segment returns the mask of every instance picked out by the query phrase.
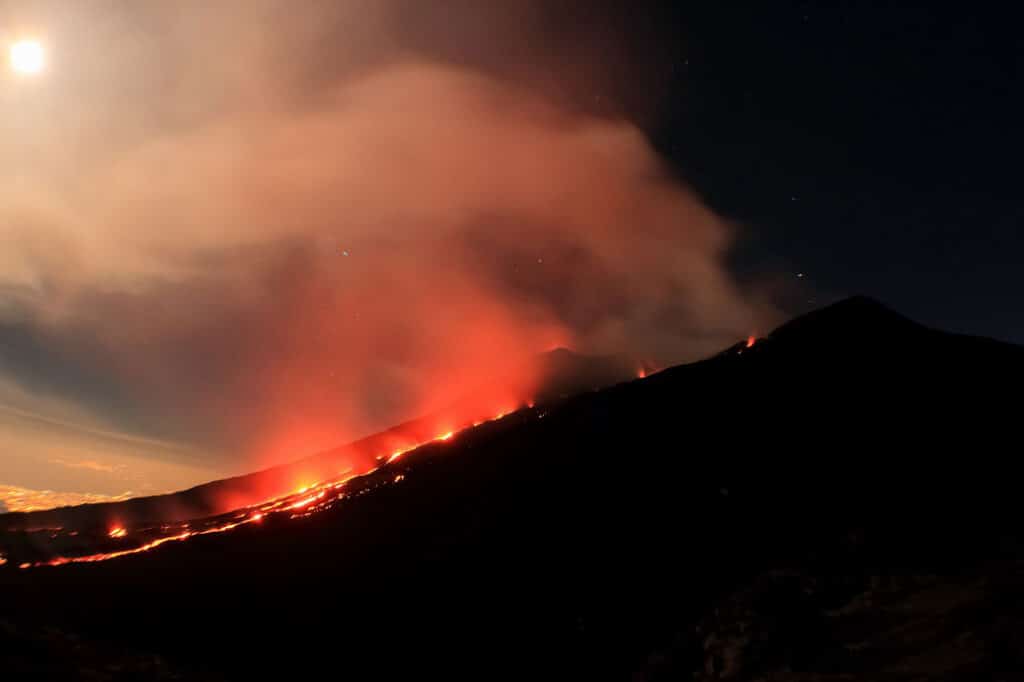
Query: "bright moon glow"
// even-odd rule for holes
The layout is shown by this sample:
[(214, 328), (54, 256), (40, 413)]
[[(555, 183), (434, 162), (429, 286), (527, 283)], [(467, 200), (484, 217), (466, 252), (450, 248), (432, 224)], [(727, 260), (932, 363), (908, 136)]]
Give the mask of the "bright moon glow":
[(21, 40), (11, 44), (9, 51), (9, 60), (12, 70), (22, 75), (32, 75), (40, 73), (45, 65), (45, 52), (41, 43), (35, 40)]

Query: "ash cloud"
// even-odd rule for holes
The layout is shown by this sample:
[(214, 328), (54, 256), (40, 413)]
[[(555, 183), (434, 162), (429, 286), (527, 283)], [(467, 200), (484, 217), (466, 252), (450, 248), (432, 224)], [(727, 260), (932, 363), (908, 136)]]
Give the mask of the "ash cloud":
[[(67, 37), (62, 54), (92, 54), (34, 94), (6, 84), (5, 98), (26, 102), (0, 146), (18, 164), (0, 173), (0, 234), (9, 247), (0, 256), (0, 330), (15, 343), (0, 358), (0, 373), (23, 388), (81, 406), (105, 428), (186, 445), (228, 466), (267, 463), (332, 445), (444, 404), (521, 359), (562, 344), (593, 352), (628, 352), (662, 364), (693, 359), (741, 338), (772, 315), (736, 285), (723, 264), (732, 239), (729, 226), (667, 172), (629, 112), (657, 110), (611, 71), (613, 23), (606, 20), (555, 30), (542, 3), (499, 4), (486, 9), (459, 2), (423, 16), (422, 3), (287, 3), (262, 0), (243, 3), (122, 3), (78, 10), (65, 26), (95, 22), (93, 33)], [(590, 91), (608, 93), (615, 105), (592, 105)], [(25, 372), (26, 357), (47, 370)]]

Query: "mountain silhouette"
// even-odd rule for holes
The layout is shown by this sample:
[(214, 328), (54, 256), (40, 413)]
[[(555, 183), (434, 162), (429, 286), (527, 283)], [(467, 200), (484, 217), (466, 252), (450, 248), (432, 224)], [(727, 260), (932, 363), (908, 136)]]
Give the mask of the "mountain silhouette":
[(1016, 388), (1024, 375), (1024, 348), (938, 331), (911, 322), (870, 299), (849, 299), (790, 322), (750, 345), (743, 342), (706, 360), (532, 407), (428, 445), (347, 484), (345, 499), (315, 514), (269, 515), (264, 521), (110, 561), (26, 570), (16, 569), (17, 532), (2, 535), (10, 561), (0, 569), (0, 630), (11, 644), (0, 662), (25, 678), (82, 678), (115, 668), (138, 679), (174, 677), (220, 679), (323, 676), (369, 679), (442, 676), (446, 679), (956, 680), (996, 679), (1023, 668), (1024, 535), (1018, 526), (1019, 488), (1012, 459), (1018, 437)]

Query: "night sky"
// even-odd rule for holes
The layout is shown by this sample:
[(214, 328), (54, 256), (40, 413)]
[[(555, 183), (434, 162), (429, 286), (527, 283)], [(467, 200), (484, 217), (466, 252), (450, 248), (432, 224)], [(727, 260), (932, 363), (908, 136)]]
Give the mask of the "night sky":
[(184, 0), (168, 3), (0, 0), (0, 42), (37, 36), (49, 63), (35, 75), (4, 68), (0, 87), (0, 408), (0, 501), (41, 490), (109, 496), (174, 489), (327, 448), (445, 405), (514, 364), (563, 344), (588, 353), (623, 353), (662, 366), (705, 356), (795, 315), (852, 294), (870, 295), (922, 323), (1022, 343), (1018, 161), (1021, 149), (1020, 52), (1016, 17), (974, 5), (947, 10), (878, 3), (733, 3), (420, 0)]
[(754, 278), (779, 273), (806, 273), (804, 295), (789, 294), (791, 310), (851, 294), (873, 295), (914, 319), (950, 330), (1024, 343), (1024, 319), (1020, 314), (1024, 252), (1019, 169), (1024, 115), (1019, 15), (1011, 10), (986, 8), (986, 3), (913, 3), (816, 3), (783, 1), (768, 3), (686, 3), (701, 7), (676, 10), (682, 60), (670, 113), (652, 132), (658, 146), (716, 209), (744, 224), (744, 235), (733, 261), (738, 272)]

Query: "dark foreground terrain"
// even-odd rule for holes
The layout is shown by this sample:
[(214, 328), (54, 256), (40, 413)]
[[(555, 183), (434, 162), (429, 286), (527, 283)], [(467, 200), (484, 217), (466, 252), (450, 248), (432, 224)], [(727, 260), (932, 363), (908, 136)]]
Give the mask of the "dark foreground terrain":
[(924, 329), (865, 299), (853, 299), (793, 321), (747, 349), (741, 344), (712, 359), (567, 400), (543, 404), (424, 448), (353, 484), (349, 499), (308, 518), (277, 518), (112, 561), (25, 570), (0, 566), (0, 667), (4, 679), (338, 679), (935, 680), (1024, 680), (1024, 545), (1018, 465), (1024, 348)]

